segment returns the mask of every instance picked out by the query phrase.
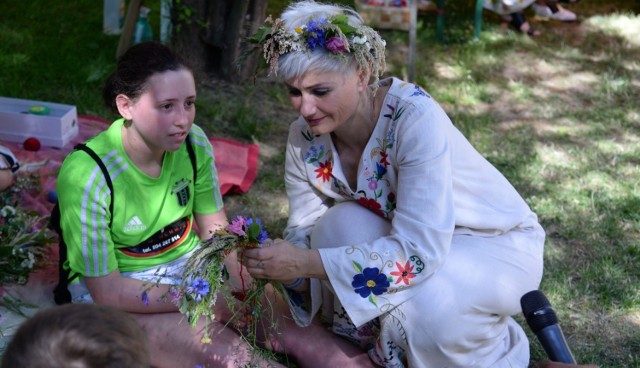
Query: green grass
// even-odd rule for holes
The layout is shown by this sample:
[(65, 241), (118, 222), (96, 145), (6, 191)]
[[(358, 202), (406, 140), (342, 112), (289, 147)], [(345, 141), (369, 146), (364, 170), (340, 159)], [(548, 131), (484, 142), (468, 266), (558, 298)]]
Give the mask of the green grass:
[[(473, 40), (473, 0), (447, 2), (445, 42), (440, 44), (435, 37), (435, 13), (420, 14), (417, 36), (416, 82), (426, 88), (443, 106), (458, 127), (486, 157), (508, 177), (538, 215), (547, 233), (544, 276), (541, 288), (551, 300), (576, 358), (581, 362), (597, 364), (603, 367), (640, 367), (640, 102), (640, 4), (622, 0), (586, 0), (568, 8), (577, 12), (581, 22), (574, 24), (537, 21), (527, 12), (541, 36), (534, 39), (502, 30), (496, 16), (485, 12), (481, 39)], [(100, 101), (101, 82), (114, 65), (118, 37), (102, 35), (102, 6), (94, 1), (44, 1), (0, 2), (0, 95), (73, 104), (80, 113), (111, 117)], [(197, 122), (211, 134), (259, 144), (261, 151), (258, 177), (249, 193), (225, 197), (229, 214), (243, 213), (263, 218), (271, 234), (278, 236), (286, 224), (287, 202), (283, 190), (284, 143), (288, 124), (296, 115), (289, 109), (285, 91), (278, 84), (262, 79), (236, 86), (213, 80), (203, 82), (199, 89)], [(383, 31), (388, 44), (388, 74), (407, 76), (407, 33), (398, 31)], [(544, 352), (531, 334), (532, 363), (544, 358)], [(286, 1), (269, 1), (270, 12), (276, 14)], [(152, 25), (158, 26), (157, 10), (151, 14)], [(157, 1), (151, 1), (148, 6), (158, 9)]]

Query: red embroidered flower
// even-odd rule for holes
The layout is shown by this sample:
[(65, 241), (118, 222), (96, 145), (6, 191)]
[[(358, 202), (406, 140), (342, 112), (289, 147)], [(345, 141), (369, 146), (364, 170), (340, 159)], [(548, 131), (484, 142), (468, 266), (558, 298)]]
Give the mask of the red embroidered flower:
[(409, 264), (411, 263), (408, 260), (404, 266), (404, 268), (401, 264), (397, 262), (396, 263), (398, 270), (399, 271), (396, 271), (390, 272), (390, 275), (397, 276), (398, 278), (395, 283), (396, 284), (401, 283), (399, 282), (403, 281), (405, 285), (408, 285), (410, 281), (408, 280), (415, 277), (415, 274), (412, 273), (414, 266)]
[(358, 199), (358, 202), (362, 205), (380, 216), (384, 217), (384, 213), (381, 209), (381, 205), (374, 199), (368, 199), (363, 197)]
[(332, 165), (331, 161), (326, 160), (324, 163), (320, 162), (320, 168), (314, 170), (317, 173), (316, 178), (322, 178), (323, 182), (329, 181), (331, 179), (332, 173)]
[(386, 151), (381, 151), (380, 154), (381, 158), (379, 162), (385, 166), (383, 167), (386, 167), (390, 165), (390, 164), (387, 159), (388, 155)]

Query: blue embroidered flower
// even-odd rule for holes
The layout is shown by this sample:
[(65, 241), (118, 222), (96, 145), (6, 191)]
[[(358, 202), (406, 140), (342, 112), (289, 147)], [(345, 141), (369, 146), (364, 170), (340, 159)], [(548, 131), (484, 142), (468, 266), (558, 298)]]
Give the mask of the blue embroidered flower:
[(316, 146), (314, 145), (313, 144), (305, 154), (304, 158), (305, 162), (309, 163), (313, 163), (317, 162), (325, 156), (325, 149), (324, 145)]
[(429, 97), (431, 96), (427, 95), (425, 91), (421, 89), (418, 85), (414, 85), (415, 90), (414, 91), (410, 96), (422, 96)]
[(375, 267), (373, 268), (364, 268), (361, 274), (356, 274), (353, 278), (352, 285), (357, 293), (363, 298), (367, 298), (372, 293), (375, 295), (380, 295), (387, 291), (390, 284), (386, 275), (380, 272), (379, 268)]
[(386, 167), (380, 164), (381, 163), (376, 163), (376, 177), (379, 179), (383, 177), (386, 173), (387, 171)]

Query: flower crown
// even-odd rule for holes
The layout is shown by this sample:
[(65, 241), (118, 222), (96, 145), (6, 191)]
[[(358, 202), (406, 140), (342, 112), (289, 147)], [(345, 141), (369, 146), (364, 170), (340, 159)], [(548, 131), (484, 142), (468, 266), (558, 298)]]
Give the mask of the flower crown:
[(270, 15), (253, 37), (248, 40), (253, 43), (262, 45), (263, 56), (271, 72), (277, 75), (279, 57), (290, 52), (299, 51), (305, 51), (312, 52), (319, 49), (327, 51), (330, 55), (344, 58), (347, 62), (351, 54), (360, 68), (370, 72), (376, 81), (385, 68), (385, 42), (375, 30), (365, 25), (353, 26), (349, 24), (347, 15), (338, 15), (328, 18), (322, 17), (311, 20), (306, 24), (296, 28), (291, 32), (287, 30), (283, 21), (278, 18), (274, 21)]

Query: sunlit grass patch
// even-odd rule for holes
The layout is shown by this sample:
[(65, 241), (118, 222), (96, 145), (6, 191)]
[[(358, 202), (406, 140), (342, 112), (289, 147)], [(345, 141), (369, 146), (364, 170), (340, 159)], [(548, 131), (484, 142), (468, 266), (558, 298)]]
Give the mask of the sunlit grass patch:
[(619, 14), (614, 14), (594, 16), (587, 19), (585, 23), (595, 29), (606, 33), (607, 34), (620, 37), (626, 40), (631, 45), (636, 46), (640, 46), (640, 15), (627, 13), (621, 13)]

